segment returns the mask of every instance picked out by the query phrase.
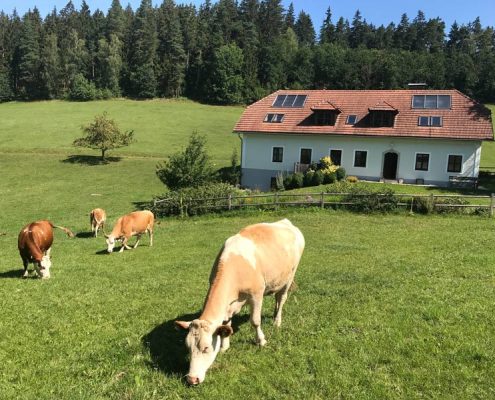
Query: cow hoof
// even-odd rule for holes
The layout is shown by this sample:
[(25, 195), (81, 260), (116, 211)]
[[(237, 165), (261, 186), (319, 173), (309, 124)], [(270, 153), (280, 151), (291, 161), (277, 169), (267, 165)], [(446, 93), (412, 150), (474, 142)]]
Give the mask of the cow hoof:
[(273, 324), (275, 327), (280, 328), (281, 324), (281, 320), (278, 320), (276, 319)]
[(267, 341), (263, 338), (264, 339), (257, 340), (257, 344), (261, 347), (265, 346), (267, 343)]

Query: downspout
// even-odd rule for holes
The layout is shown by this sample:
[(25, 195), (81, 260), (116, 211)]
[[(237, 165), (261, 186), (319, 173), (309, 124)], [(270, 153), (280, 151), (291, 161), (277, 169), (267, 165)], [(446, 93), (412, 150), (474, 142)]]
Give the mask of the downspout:
[(238, 136), (241, 142), (240, 160), (240, 179), (239, 183), (242, 188), (242, 176), (243, 158), (243, 138), (242, 134), (238, 132)]

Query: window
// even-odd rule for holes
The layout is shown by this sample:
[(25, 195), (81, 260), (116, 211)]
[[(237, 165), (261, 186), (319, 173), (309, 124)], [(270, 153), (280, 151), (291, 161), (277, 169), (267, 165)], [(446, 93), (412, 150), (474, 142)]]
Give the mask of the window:
[(442, 127), (442, 117), (438, 116), (420, 116), (418, 119), (418, 126)]
[(449, 155), (448, 160), (448, 166), (447, 171), (449, 172), (460, 173), (462, 170), (462, 156), (460, 155)]
[(415, 170), (422, 171), (428, 171), (429, 165), (429, 154), (423, 153), (417, 153), (416, 155)]
[(356, 123), (357, 119), (357, 115), (348, 115), (346, 120), (346, 124), (349, 125), (354, 125)]
[(300, 151), (300, 164), (311, 164), (312, 156), (312, 149), (302, 148)]
[(283, 147), (273, 147), (272, 152), (272, 162), (283, 162)]
[(306, 95), (292, 95), (288, 94), (290, 95), (278, 95), (275, 101), (272, 106), (273, 107), (286, 108), (299, 108), (303, 107), (307, 97)]
[(412, 104), (412, 108), (427, 109), (451, 109), (451, 95), (413, 95)]
[(312, 118), (311, 124), (317, 126), (334, 126), (336, 121), (337, 116), (336, 112), (332, 111), (316, 111), (312, 114)]
[(367, 155), (367, 151), (355, 151), (354, 162), (354, 167), (366, 167)]
[(393, 127), (394, 123), (395, 116), (395, 112), (385, 111), (371, 111), (370, 113), (370, 117), (369, 121), (371, 127)]
[(270, 113), (265, 116), (264, 122), (273, 123), (280, 123), (282, 122), (284, 118), (284, 114), (272, 114)]
[(341, 165), (342, 154), (342, 150), (330, 150), (330, 157), (334, 165)]

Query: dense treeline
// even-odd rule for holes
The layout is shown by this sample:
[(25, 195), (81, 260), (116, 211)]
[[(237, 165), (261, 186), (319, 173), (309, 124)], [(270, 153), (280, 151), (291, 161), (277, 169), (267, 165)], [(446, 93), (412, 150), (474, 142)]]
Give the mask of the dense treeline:
[(427, 82), (431, 88), (455, 88), (482, 101), (495, 101), (495, 35), (492, 27), (482, 28), (479, 19), (465, 25), (453, 24), (447, 35), (444, 21), (438, 18), (428, 20), (420, 10), (411, 21), (405, 13), (399, 23), (378, 27), (366, 22), (358, 10), (350, 23), (342, 17), (334, 21), (329, 7), (317, 34), (309, 15), (303, 11), (296, 16), (292, 5), (285, 11), (280, 0), (220, 0), (214, 4), (207, 0), (198, 8), (192, 5), (176, 5), (173, 0), (165, 0), (157, 7), (153, 7), (151, 0), (142, 0), (138, 9), (123, 8), (118, 0), (113, 0), (107, 14), (99, 10), (91, 12), (85, 0), (77, 11), (71, 1), (60, 11), (54, 10), (43, 18), (36, 8), (24, 15), (0, 13), (0, 101), (64, 98), (80, 100), (121, 96), (140, 98), (185, 96), (203, 101), (223, 104), (248, 103), (280, 88), (384, 89), (405, 87), (408, 82)]

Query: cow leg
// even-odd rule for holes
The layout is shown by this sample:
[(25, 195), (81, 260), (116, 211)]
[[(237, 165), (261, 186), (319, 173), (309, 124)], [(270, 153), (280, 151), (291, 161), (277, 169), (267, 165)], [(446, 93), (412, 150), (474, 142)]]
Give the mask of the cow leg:
[(276, 301), (274, 315), (274, 324), (277, 328), (281, 326), (282, 318), (282, 310), (283, 306), (287, 299), (288, 293), (289, 290), (292, 284), (294, 277), (293, 275), (292, 277), (287, 283), (280, 291), (275, 294)]
[(28, 260), (27, 260), (23, 258), (23, 262), (24, 272), (22, 277), (25, 278), (29, 277), (28, 276)]
[(154, 246), (153, 245), (153, 230), (151, 229), (149, 229), (148, 232), (150, 240), (150, 247)]
[(263, 346), (266, 344), (265, 336), (261, 328), (261, 316), (263, 296), (263, 291), (259, 294), (255, 294), (250, 300), (251, 311), (250, 320), (252, 325), (256, 331), (256, 341), (258, 345)]
[(137, 235), (137, 240), (134, 246), (133, 247), (134, 249), (137, 248), (138, 245), (140, 241), (141, 237), (141, 235)]
[(51, 252), (51, 246), (50, 248), (46, 250), (45, 255), (47, 255), (48, 257), (52, 257), (50, 256)]
[[(226, 336), (221, 338), (221, 344), (220, 351), (223, 352), (227, 351), (229, 349), (230, 345), (230, 336)], [(225, 325), (231, 326), (231, 321), (230, 321)]]
[(98, 231), (98, 227), (99, 229), (98, 223), (94, 229), (94, 236), (97, 237)]

